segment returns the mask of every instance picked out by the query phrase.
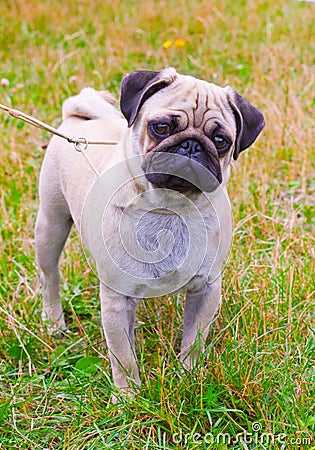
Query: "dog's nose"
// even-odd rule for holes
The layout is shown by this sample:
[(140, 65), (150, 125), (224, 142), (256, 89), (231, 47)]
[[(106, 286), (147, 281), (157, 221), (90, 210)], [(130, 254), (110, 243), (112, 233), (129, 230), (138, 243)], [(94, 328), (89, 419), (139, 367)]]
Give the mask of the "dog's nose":
[(180, 147), (180, 154), (184, 155), (182, 156), (186, 156), (190, 157), (193, 154), (199, 153), (202, 151), (202, 147), (198, 141), (192, 140), (186, 140), (181, 143), (179, 147)]

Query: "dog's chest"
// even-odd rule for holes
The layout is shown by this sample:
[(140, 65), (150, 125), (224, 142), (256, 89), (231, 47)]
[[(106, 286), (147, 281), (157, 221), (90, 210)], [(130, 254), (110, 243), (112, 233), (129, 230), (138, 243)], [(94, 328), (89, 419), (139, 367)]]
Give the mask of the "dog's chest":
[(146, 273), (154, 278), (162, 277), (172, 272), (175, 277), (175, 272), (180, 272), (181, 267), (185, 265), (189, 249), (190, 239), (189, 224), (178, 215), (165, 214), (161, 213), (146, 213), (137, 221), (134, 236), (134, 244), (138, 247), (143, 268)]
[(164, 212), (157, 212), (132, 211), (123, 215), (121, 220), (116, 242), (111, 241), (114, 247), (118, 244), (120, 248), (118, 266), (132, 277), (140, 277), (139, 287), (143, 283), (147, 285), (174, 285), (174, 290), (182, 287), (196, 275), (209, 255), (208, 247), (209, 230), (199, 212), (191, 211), (183, 215)]

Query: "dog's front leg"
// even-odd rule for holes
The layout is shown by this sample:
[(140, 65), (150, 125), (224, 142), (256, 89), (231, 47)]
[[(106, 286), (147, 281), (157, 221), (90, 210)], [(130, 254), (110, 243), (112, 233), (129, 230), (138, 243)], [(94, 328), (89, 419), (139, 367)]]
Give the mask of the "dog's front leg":
[(134, 330), (135, 314), (138, 300), (115, 292), (108, 288), (102, 283), (100, 291), (101, 297), (101, 304), (102, 320), (110, 358), (114, 382), (117, 388), (121, 389), (125, 393), (132, 394), (133, 390), (140, 386), (140, 380), (139, 373), (136, 361), (135, 346)]
[(196, 363), (199, 353), (203, 351), (205, 343), (209, 330), (211, 324), (220, 304), (221, 298), (221, 277), (218, 277), (213, 283), (204, 285), (202, 289), (195, 291), (187, 292), (186, 297), (184, 320), (184, 326), (180, 358), (185, 368), (188, 369)]

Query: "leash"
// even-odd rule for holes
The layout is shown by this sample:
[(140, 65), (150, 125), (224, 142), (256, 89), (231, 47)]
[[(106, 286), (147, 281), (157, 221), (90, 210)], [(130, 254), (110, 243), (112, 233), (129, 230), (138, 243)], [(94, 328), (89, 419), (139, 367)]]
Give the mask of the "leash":
[(82, 153), (88, 163), (96, 175), (96, 177), (100, 175), (86, 152), (89, 145), (117, 145), (119, 141), (88, 141), (85, 137), (81, 136), (77, 138), (72, 136), (68, 136), (59, 130), (37, 119), (18, 110), (8, 107), (4, 105), (0, 104), (0, 109), (4, 110), (13, 117), (24, 121), (32, 125), (56, 135), (64, 139), (73, 144), (76, 151)]

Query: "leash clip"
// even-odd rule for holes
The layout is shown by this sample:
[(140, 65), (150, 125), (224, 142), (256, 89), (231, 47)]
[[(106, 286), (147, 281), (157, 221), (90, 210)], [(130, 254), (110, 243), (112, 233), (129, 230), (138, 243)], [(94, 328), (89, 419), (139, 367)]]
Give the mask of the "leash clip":
[[(89, 144), (87, 138), (82, 136), (80, 137), (79, 137), (75, 140), (74, 145), (75, 150), (80, 153), (86, 151), (88, 147)], [(84, 145), (83, 147), (81, 146)], [(71, 139), (73, 139), (72, 137)]]

